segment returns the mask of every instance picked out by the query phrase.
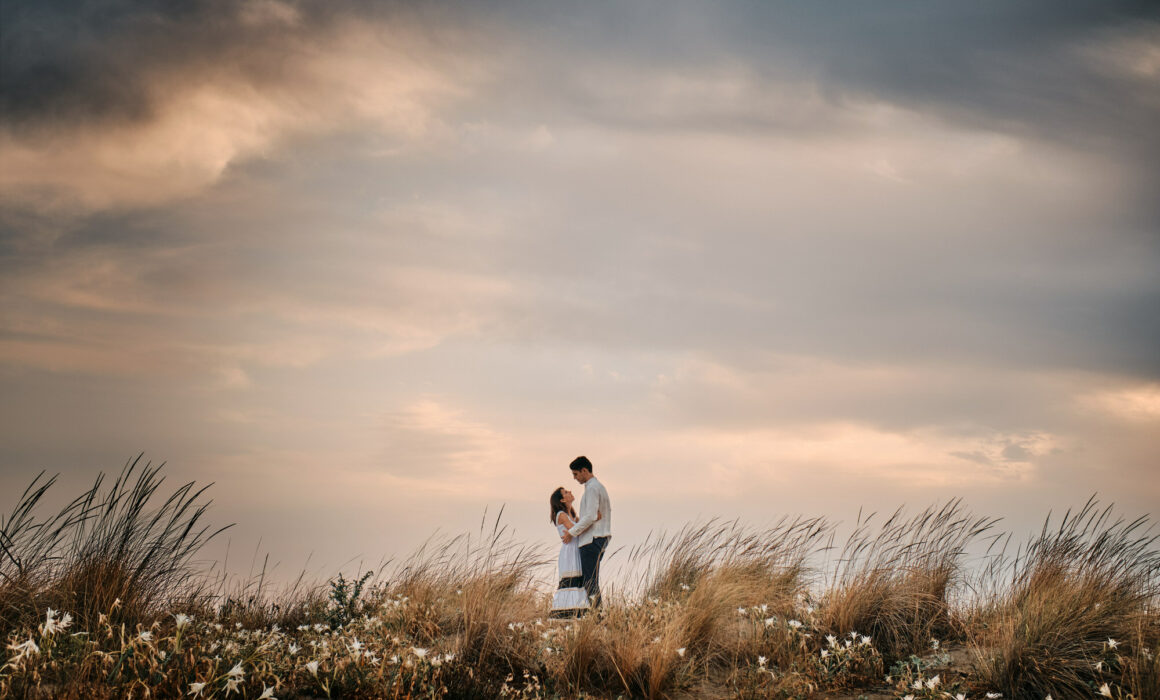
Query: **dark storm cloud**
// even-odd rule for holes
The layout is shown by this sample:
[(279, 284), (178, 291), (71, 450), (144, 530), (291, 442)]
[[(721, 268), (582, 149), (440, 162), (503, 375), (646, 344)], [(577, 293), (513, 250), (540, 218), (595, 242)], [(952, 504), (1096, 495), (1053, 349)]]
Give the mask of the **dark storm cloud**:
[(183, 80), (188, 72), (226, 69), (277, 77), (277, 52), (292, 50), (294, 36), (324, 30), (332, 14), (327, 3), (303, 3), (299, 10), (307, 15), (298, 30), (287, 23), (246, 21), (245, 8), (260, 5), (223, 1), (194, 2), (134, 1), (113, 2), (5, 0), (0, 35), (0, 110), (7, 125), (26, 128), (148, 121), (166, 88), (150, 83), (154, 79)]

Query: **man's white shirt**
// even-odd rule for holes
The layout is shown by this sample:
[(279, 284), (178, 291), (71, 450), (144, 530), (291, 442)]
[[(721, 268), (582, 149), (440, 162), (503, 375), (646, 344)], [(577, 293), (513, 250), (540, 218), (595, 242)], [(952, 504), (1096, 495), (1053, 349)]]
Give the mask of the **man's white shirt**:
[[(585, 484), (585, 490), (581, 500), (577, 522), (569, 531), (572, 536), (578, 539), (579, 546), (590, 544), (595, 537), (611, 537), (611, 505), (608, 494), (604, 486), (593, 476)], [(598, 511), (601, 516), (600, 520), (596, 520)]]

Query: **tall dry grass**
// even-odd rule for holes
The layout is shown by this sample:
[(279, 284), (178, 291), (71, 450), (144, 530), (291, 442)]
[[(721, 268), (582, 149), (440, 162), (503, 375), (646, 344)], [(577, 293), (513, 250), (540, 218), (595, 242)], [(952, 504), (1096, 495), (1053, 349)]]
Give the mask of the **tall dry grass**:
[(130, 620), (146, 618), (162, 606), (181, 601), (186, 605), (196, 604), (207, 592), (204, 581), (191, 566), (192, 557), (225, 527), (216, 530), (202, 523), (210, 501), (201, 499), (209, 485), (196, 490), (193, 483), (182, 484), (166, 496), (158, 493), (165, 480), (160, 474), (163, 464), (142, 463), (142, 455), (130, 461), (106, 489), (104, 473), (97, 476), (93, 486), (46, 519), (37, 519), (38, 506), (57, 478), (38, 475), (22, 495), (10, 515), (0, 518), (0, 633), (28, 623), (42, 615), (45, 608), (69, 609), (82, 623), (95, 624), (100, 614), (115, 608), (115, 614)]
[(951, 593), (960, 582), (962, 559), (970, 544), (990, 531), (997, 521), (991, 518), (975, 516), (964, 510), (957, 498), (939, 507), (930, 507), (910, 518), (897, 511), (876, 528), (873, 515), (859, 519), (855, 529), (841, 549), (819, 612), (819, 628), (838, 636), (854, 631), (871, 637), (888, 662), (926, 651), (932, 639), (947, 639), (957, 636), (951, 606)]
[[(375, 571), (361, 595), (345, 583), (298, 581), (273, 589), (262, 569), (241, 582), (193, 565), (191, 556), (219, 531), (204, 525), (204, 491), (187, 484), (165, 494), (159, 469), (134, 459), (106, 489), (104, 479), (56, 513), (41, 518), (41, 504), (55, 480), (38, 477), (0, 524), (0, 611), (8, 657), (0, 669), (0, 696), (115, 697), (185, 697), (201, 691), (255, 698), (268, 690), (278, 697), (461, 697), (809, 698), (840, 692), (890, 691), (925, 698), (1002, 692), (1005, 698), (1088, 697), (1105, 685), (1115, 698), (1160, 698), (1160, 617), (1156, 613), (1160, 557), (1145, 518), (1127, 521), (1091, 503), (1008, 555), (1003, 548), (980, 577), (966, 579), (965, 553), (994, 530), (995, 520), (971, 515), (955, 500), (908, 517), (899, 511), (881, 523), (861, 516), (841, 549), (833, 549), (834, 528), (823, 518), (786, 518), (765, 529), (716, 520), (653, 536), (627, 551), (619, 581), (607, 581), (602, 612), (566, 622), (548, 619), (555, 553), (516, 541), (498, 516), (468, 536), (433, 538), (412, 555)], [(917, 692), (912, 683), (932, 684), (930, 639), (968, 642), (977, 662)], [(911, 656), (904, 686), (885, 677), (893, 662)], [(75, 615), (74, 627), (65, 627), (47, 608)]]
[(1094, 498), (1075, 513), (1068, 511), (1054, 529), (1049, 515), (1039, 535), (1009, 556), (1001, 552), (986, 572), (986, 588), (991, 592), (969, 627), (979, 677), (1011, 697), (1080, 697), (1107, 683), (1139, 698), (1160, 697), (1155, 653), (1160, 636), (1157, 606), (1160, 589), (1160, 554), (1155, 547), (1158, 536), (1149, 532), (1147, 517), (1129, 521), (1115, 515), (1112, 505), (1101, 509)]

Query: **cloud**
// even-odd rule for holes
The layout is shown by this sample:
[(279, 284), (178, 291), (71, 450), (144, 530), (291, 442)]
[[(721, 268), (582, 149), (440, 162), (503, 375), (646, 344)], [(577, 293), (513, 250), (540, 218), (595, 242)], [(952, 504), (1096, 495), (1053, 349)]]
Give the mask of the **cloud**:
[(1157, 33), (1154, 9), (1134, 3), (807, 6), (798, 4), (702, 5), (343, 4), (257, 0), (241, 3), (6, 4), (0, 88), (0, 330), (1, 491), (32, 469), (120, 465), (129, 450), (147, 449), (229, 486), (221, 498), (260, 529), (315, 516), (323, 547), (340, 535), (405, 544), (400, 521), (421, 532), (478, 515), (484, 503), (515, 502), (540, 533), (543, 501), (574, 455), (587, 452), (615, 485), (625, 538), (702, 513), (755, 517), (795, 509), (830, 511), (962, 495), (1018, 513), (1099, 490), (1147, 509), (1160, 498), (1154, 486), (1159, 286), (1154, 185)]
[[(332, 13), (319, 3), (299, 6), (260, 0), (243, 3), (209, 3), (185, 8), (124, 4), (107, 11), (81, 10), (80, 21), (31, 6), (17, 8), (4, 34), (14, 36), (1, 78), (6, 118), (0, 125), (0, 157), (9, 166), (0, 171), (0, 195), (11, 205), (74, 211), (150, 206), (197, 194), (241, 159), (268, 156), (291, 138), (367, 126), (407, 143), (436, 127), (439, 107), (457, 98), (487, 70), (478, 57), (467, 63), (450, 54), (434, 56), (429, 41), (401, 22), (363, 22), (361, 17)], [(75, 22), (94, 20), (97, 26), (81, 30)]]

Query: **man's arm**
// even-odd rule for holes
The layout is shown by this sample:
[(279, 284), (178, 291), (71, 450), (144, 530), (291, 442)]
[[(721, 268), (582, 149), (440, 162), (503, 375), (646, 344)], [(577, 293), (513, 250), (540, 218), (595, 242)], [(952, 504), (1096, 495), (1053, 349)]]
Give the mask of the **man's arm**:
[(581, 510), (578, 520), (574, 526), (567, 531), (573, 536), (578, 536), (593, 525), (597, 519), (598, 503), (599, 500), (596, 494), (591, 494), (591, 498), (582, 499)]

